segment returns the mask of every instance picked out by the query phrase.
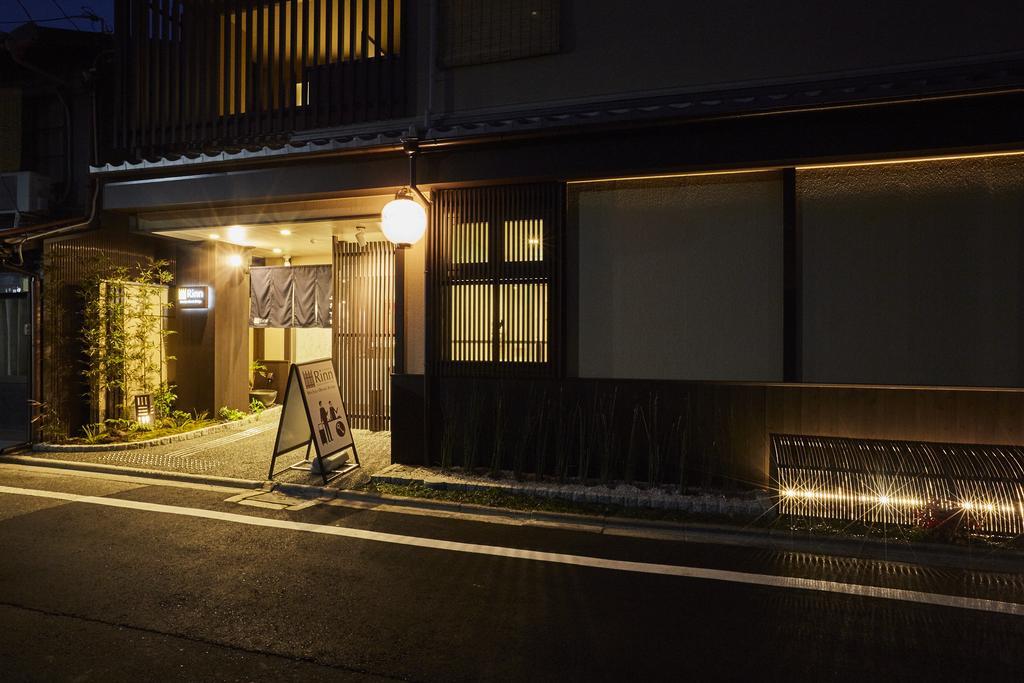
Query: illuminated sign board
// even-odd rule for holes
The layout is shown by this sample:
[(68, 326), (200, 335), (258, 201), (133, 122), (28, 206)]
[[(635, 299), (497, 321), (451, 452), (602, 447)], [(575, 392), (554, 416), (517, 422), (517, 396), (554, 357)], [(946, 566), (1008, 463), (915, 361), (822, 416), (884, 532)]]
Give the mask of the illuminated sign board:
[(206, 286), (183, 286), (177, 288), (177, 307), (183, 309), (200, 309), (208, 307), (208, 292), (209, 288)]

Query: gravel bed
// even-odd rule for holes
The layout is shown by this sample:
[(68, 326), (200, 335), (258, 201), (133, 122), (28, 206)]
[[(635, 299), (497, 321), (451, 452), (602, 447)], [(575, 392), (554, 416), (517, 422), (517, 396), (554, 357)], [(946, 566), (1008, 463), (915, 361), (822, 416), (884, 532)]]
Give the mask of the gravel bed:
[(546, 481), (516, 480), (509, 475), (497, 480), (484, 474), (476, 474), (452, 470), (445, 472), (435, 469), (394, 464), (373, 475), (372, 481), (399, 485), (420, 484), (437, 489), (460, 490), (499, 490), (510, 494), (559, 499), (573, 502), (684, 511), (688, 512), (748, 516), (758, 516), (770, 511), (774, 504), (769, 494), (759, 491), (731, 493), (690, 491), (683, 494), (674, 489), (641, 487), (619, 483), (612, 488), (602, 485), (586, 485), (576, 482), (559, 483)]

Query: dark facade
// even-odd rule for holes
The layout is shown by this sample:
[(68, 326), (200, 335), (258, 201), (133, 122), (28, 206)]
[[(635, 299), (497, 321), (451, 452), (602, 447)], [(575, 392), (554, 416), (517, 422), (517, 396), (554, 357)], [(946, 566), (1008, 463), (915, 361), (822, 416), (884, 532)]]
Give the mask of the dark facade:
[(0, 297), (3, 323), (0, 327), (0, 443), (0, 448), (30, 441), (30, 423), (39, 411), (31, 402), (42, 400), (44, 379), (43, 322), (42, 236), (57, 236), (89, 227), (96, 185), (89, 173), (89, 165), (97, 161), (100, 149), (106, 149), (109, 141), (101, 134), (94, 134), (94, 111), (98, 101), (109, 95), (108, 53), (114, 40), (107, 35), (44, 28), (28, 23), (0, 36), (0, 145), (3, 149), (0, 169), (0, 276), (4, 283)]
[[(1019, 263), (1024, 194), (1024, 45), (1016, 28), (1024, 18), (1016, 3), (870, 3), (847, 9), (652, 2), (633, 7), (565, 0), (489, 3), (319, 0), (239, 3), (169, 2), (118, 4), (116, 97), (105, 121), (110, 144), (92, 171), (101, 188), (104, 230), (126, 231), (175, 252), (179, 284), (210, 283), (227, 305), (186, 335), (196, 348), (177, 353), (214, 380), (213, 408), (245, 388), (245, 284), (217, 260), (217, 250), (244, 248), (249, 256), (276, 264), (272, 241), (213, 245), (206, 234), (226, 226), (280, 226), (332, 244), (322, 252), (337, 272), (364, 273), (344, 257), (360, 251), (353, 236), (409, 178), (409, 139), (415, 140), (415, 180), (432, 201), (426, 239), (363, 276), (360, 295), (338, 283), (330, 348), (343, 378), (355, 377), (345, 401), (364, 404), (366, 420), (389, 419), (395, 460), (530, 471), (556, 476), (764, 487), (772, 479), (771, 434), (1020, 445), (1024, 444)], [(272, 333), (258, 330), (247, 353), (269, 358)], [(279, 344), (293, 355), (298, 338), (289, 332)]]

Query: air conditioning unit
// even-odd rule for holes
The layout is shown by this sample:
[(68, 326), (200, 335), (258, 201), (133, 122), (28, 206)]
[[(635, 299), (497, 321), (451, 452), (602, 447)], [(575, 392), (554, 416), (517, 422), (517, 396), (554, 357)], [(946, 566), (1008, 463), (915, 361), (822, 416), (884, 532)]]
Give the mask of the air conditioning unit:
[(49, 208), (50, 182), (46, 176), (30, 171), (20, 171), (18, 172), (0, 173), (0, 214), (21, 213), (37, 213), (44, 212)]

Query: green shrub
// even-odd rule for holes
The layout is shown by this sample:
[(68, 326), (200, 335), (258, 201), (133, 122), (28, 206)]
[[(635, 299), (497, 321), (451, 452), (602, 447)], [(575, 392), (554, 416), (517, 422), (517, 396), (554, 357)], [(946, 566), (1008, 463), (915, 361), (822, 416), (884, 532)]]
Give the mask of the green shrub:
[(86, 443), (93, 444), (99, 443), (102, 440), (107, 436), (106, 426), (102, 423), (97, 423), (95, 424), (91, 424), (83, 425), (82, 429)]
[[(158, 417), (165, 417), (176, 397), (166, 382), (154, 382), (153, 378), (163, 376), (162, 363), (174, 356), (153, 353), (154, 339), (162, 346), (173, 332), (165, 327), (162, 315), (173, 306), (159, 298), (162, 289), (172, 282), (173, 274), (167, 261), (153, 260), (130, 267), (120, 266), (103, 257), (83, 266), (87, 273), (78, 291), (82, 301), (82, 323), (80, 340), (83, 345), (85, 367), (82, 372), (89, 384), (87, 395), (91, 401), (102, 403), (109, 393), (119, 397), (120, 405), (112, 412), (116, 416), (127, 416), (133, 413), (133, 395), (148, 393), (154, 397)], [(158, 299), (159, 314), (154, 313), (154, 298)], [(166, 412), (161, 413), (161, 402)]]
[(177, 386), (163, 381), (153, 395), (153, 402), (157, 418), (166, 418), (172, 415), (174, 404), (178, 396), (175, 392)]
[(174, 427), (182, 428), (188, 426), (194, 422), (193, 415), (185, 411), (177, 410), (173, 410), (170, 414), (170, 419)]
[(226, 406), (222, 406), (218, 412), (220, 418), (226, 421), (236, 421), (245, 417), (245, 413), (239, 410)]
[(251, 414), (259, 414), (263, 412), (267, 407), (259, 399), (253, 398), (250, 402), (249, 408)]
[(121, 418), (109, 418), (104, 422), (107, 431), (114, 432), (125, 432), (132, 431), (132, 421)]
[(31, 421), (39, 431), (40, 436), (47, 441), (59, 441), (67, 438), (67, 430), (64, 423), (56, 409), (50, 403), (31, 400), (29, 402), (31, 406), (36, 412), (36, 414)]

